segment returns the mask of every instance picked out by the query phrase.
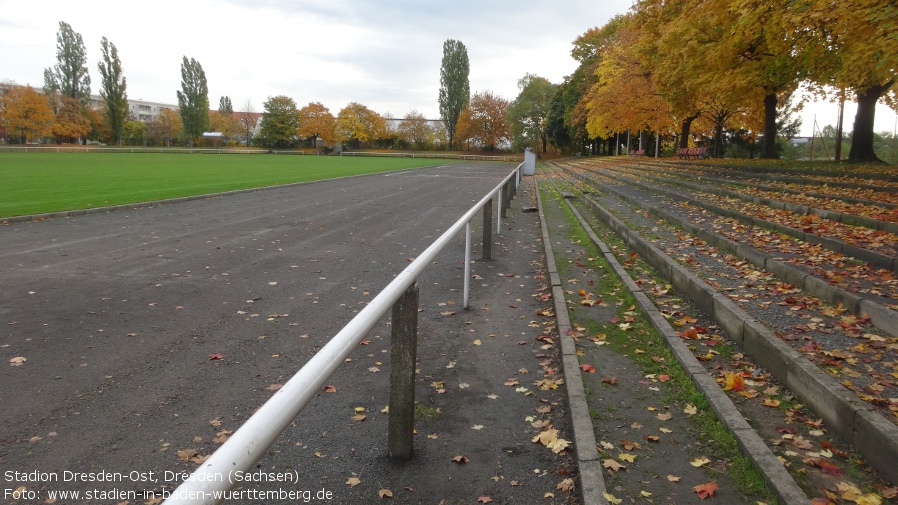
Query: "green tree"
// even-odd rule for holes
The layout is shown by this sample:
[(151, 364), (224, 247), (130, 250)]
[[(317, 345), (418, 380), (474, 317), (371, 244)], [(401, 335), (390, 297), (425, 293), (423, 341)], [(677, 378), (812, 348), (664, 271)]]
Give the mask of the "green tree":
[(567, 150), (572, 144), (572, 140), (568, 129), (565, 123), (565, 106), (564, 101), (565, 89), (570, 84), (566, 82), (559, 86), (550, 104), (549, 113), (546, 120), (546, 125), (544, 129), (544, 133), (549, 142), (560, 152), (567, 152)]
[(126, 90), (126, 82), (116, 46), (110, 42), (106, 37), (102, 37), (101, 42), (102, 59), (98, 64), (99, 71), (101, 76), (101, 88), (100, 93), (105, 103), (105, 123), (110, 132), (111, 141), (120, 143), (124, 125), (129, 113)]
[(444, 42), (442, 63), (440, 75), (439, 106), (441, 117), (448, 133), (450, 149), (454, 143), (457, 124), (460, 115), (468, 104), (470, 97), (469, 70), (469, 61), (466, 46), (458, 40), (449, 39)]
[(265, 147), (271, 147), (284, 148), (294, 146), (296, 141), (296, 133), (299, 126), (299, 115), (296, 104), (292, 98), (282, 95), (269, 98), (263, 105), (264, 109), (259, 134), (256, 138), (258, 143)]
[(199, 62), (194, 59), (183, 56), (181, 68), (181, 90), (177, 91), (177, 98), (183, 125), (183, 131), (189, 146), (193, 146), (193, 141), (209, 128), (209, 110), (208, 87), (205, 73)]
[(222, 96), (220, 99), (218, 112), (223, 115), (228, 116), (233, 115), (233, 106), (231, 100), (228, 96)]
[(86, 49), (80, 34), (75, 32), (67, 22), (60, 22), (57, 34), (57, 63), (54, 67), (45, 69), (44, 74), (45, 85), (44, 90), (47, 97), (54, 97), (58, 91), (61, 95), (77, 99), (82, 105), (88, 105), (90, 98), (90, 78), (87, 66)]
[(123, 137), (127, 145), (142, 145), (146, 143), (147, 126), (144, 122), (137, 120), (127, 120), (123, 127)]
[(508, 121), (512, 138), (512, 149), (519, 150), (529, 146), (535, 150), (541, 149), (545, 154), (547, 147), (547, 135), (545, 131), (552, 101), (558, 87), (542, 77), (528, 73), (517, 82), (520, 92), (517, 98), (508, 106)]

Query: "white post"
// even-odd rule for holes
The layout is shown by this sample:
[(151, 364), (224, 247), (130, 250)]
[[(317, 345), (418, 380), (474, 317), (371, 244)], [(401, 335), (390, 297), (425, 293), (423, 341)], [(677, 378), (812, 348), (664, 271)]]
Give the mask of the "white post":
[(465, 229), (465, 249), (464, 280), (463, 305), (464, 309), (469, 309), (469, 288), (471, 273), (471, 225), (469, 220)]
[(497, 203), (497, 234), (501, 234), (501, 220), (503, 204), (502, 200), (502, 196), (504, 191), (500, 189), (497, 193), (498, 200)]

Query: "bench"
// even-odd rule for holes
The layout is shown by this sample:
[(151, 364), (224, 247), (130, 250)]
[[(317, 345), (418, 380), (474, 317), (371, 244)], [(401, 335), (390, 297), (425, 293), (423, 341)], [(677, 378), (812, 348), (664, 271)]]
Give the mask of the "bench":
[(645, 156), (645, 150), (643, 149), (639, 150), (632, 150), (627, 153), (631, 156)]
[(708, 149), (707, 147), (694, 147), (692, 148), (680, 148), (677, 152), (677, 156), (681, 159), (693, 159), (706, 158)]

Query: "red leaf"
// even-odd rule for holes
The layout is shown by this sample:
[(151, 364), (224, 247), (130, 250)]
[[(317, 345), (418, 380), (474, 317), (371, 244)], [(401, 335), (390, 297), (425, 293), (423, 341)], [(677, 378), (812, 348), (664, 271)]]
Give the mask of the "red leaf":
[(211, 354), (208, 359), (211, 360), (219, 360), (223, 359), (223, 355), (221, 354)]
[(580, 366), (583, 371), (590, 373), (595, 373), (596, 369), (592, 365), (588, 364), (582, 364)]
[(613, 324), (617, 324), (619, 322), (619, 318), (616, 316), (615, 316), (608, 321), (608, 322)]
[(827, 460), (821, 459), (816, 463), (821, 469), (824, 473), (835, 476), (842, 475), (843, 471), (840, 467), (833, 463)]
[(714, 493), (718, 488), (716, 482), (712, 481), (705, 484), (699, 485), (694, 487), (693, 489), (698, 495), (702, 500), (709, 497), (713, 497)]

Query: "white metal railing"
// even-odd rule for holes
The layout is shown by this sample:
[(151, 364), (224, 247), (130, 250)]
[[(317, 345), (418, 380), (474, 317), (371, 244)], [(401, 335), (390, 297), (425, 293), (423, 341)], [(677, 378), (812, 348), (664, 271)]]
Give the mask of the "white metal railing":
[[(248, 471), (262, 456), (298, 414), (321, 389), (330, 377), (352, 352), (358, 348), (361, 341), (391, 309), (395, 311), (399, 301), (415, 283), (417, 278), (443, 249), (465, 228), (466, 244), (465, 256), (464, 305), (468, 309), (471, 246), (470, 223), (476, 213), (484, 208), (484, 242), (489, 241), (486, 223), (491, 223), (492, 196), (498, 194), (499, 203), (497, 211), (500, 226), (502, 217), (521, 177), (523, 164), (520, 164), (494, 188), (450, 227), (399, 274), (263, 405), (217, 450), (176, 489), (165, 497), (165, 505), (186, 503), (195, 504), (217, 504), (223, 499), (223, 495), (235, 485), (233, 477), (239, 472)], [(391, 390), (391, 424), (394, 416), (392, 405), (395, 391)], [(408, 425), (406, 436), (410, 441), (412, 426)], [(413, 375), (415, 361), (411, 358), (410, 366)], [(410, 413), (413, 409), (413, 404), (405, 406)], [(417, 313), (417, 306), (409, 312)], [(414, 384), (412, 380), (412, 400)]]

